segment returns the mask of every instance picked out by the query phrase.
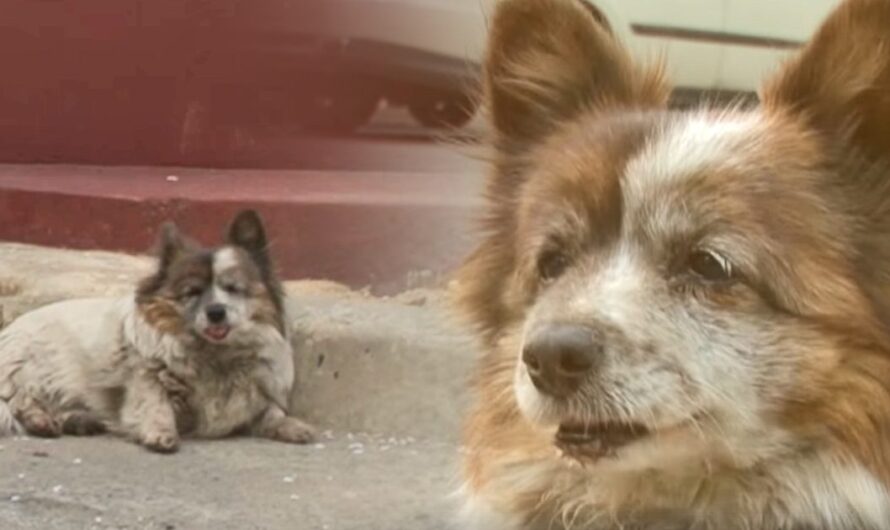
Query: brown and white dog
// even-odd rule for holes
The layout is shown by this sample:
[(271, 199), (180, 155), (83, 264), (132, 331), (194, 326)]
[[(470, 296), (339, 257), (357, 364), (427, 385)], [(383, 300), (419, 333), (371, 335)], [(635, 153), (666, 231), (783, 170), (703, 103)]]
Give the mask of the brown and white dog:
[(485, 239), (459, 273), (458, 300), (464, 314), (477, 326), (485, 351), (476, 375), (476, 404), (465, 427), (465, 475), (470, 527), (481, 529), (736, 529), (771, 530), (890, 529), (890, 0), (848, 0), (835, 11), (806, 47), (762, 87), (761, 107), (667, 111), (669, 88), (659, 68), (640, 67), (577, 0), (502, 0), (494, 16), (484, 73), (493, 137)]
[(313, 437), (313, 428), (287, 414), (289, 397), (294, 381), (294, 362), (283, 295), (267, 251), (267, 242), (261, 218), (253, 211), (243, 211), (232, 221), (225, 246), (207, 250), (181, 236), (172, 224), (162, 228), (159, 268), (139, 285), (134, 295), (116, 299), (84, 299), (59, 302), (25, 314), (0, 333), (0, 435), (24, 431), (35, 435), (92, 434), (108, 430), (130, 437), (152, 450), (167, 452), (177, 449), (180, 436), (221, 437), (243, 430), (285, 442), (304, 443)]

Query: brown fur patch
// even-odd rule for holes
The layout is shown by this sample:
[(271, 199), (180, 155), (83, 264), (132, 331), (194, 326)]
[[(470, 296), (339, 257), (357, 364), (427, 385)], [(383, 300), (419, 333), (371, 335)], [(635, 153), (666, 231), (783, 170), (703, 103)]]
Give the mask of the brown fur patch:
[(142, 298), (139, 303), (139, 310), (146, 322), (160, 332), (166, 334), (177, 335), (183, 332), (184, 328), (180, 312), (172, 301), (155, 296)]
[(167, 254), (162, 255), (158, 270), (152, 275), (143, 280), (138, 287), (136, 298), (137, 306), (147, 323), (163, 333), (179, 334), (185, 331), (181, 302), (192, 290), (203, 291), (212, 281), (212, 253), (195, 247), (186, 248), (166, 249)]

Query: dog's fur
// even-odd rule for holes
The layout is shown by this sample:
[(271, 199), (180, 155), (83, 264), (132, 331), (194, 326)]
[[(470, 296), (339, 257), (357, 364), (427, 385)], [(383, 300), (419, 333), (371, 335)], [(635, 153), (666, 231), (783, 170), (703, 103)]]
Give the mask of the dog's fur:
[[(808, 45), (763, 86), (760, 107), (667, 111), (669, 87), (659, 68), (640, 67), (576, 0), (502, 0), (494, 16), (484, 73), (492, 133), (493, 167), (489, 181), (485, 239), (458, 274), (458, 304), (476, 327), (484, 349), (475, 384), (477, 402), (465, 427), (465, 467), (468, 526), (481, 529), (881, 529), (890, 528), (890, 54), (890, 0), (847, 0), (833, 13)], [(578, 392), (562, 400), (548, 396), (533, 384), (519, 354), (535, 329), (561, 321), (589, 327), (602, 339), (599, 369), (588, 374)], [(650, 434), (603, 455), (583, 448), (560, 452), (554, 439), (558, 424), (639, 425)], [(696, 265), (705, 256), (726, 274), (715, 279)]]
[[(302, 443), (312, 439), (313, 428), (286, 413), (294, 378), (294, 364), (282, 291), (272, 268), (262, 221), (254, 211), (243, 211), (232, 221), (225, 246), (209, 251), (186, 239), (170, 223), (162, 228), (159, 262), (155, 273), (141, 282), (134, 295), (116, 299), (84, 299), (59, 302), (25, 314), (0, 333), (0, 435), (25, 431), (34, 435), (91, 434), (109, 430), (129, 437), (151, 449), (166, 452), (177, 449), (180, 436), (221, 437), (243, 430), (287, 442)], [(207, 319), (216, 310), (216, 324)]]

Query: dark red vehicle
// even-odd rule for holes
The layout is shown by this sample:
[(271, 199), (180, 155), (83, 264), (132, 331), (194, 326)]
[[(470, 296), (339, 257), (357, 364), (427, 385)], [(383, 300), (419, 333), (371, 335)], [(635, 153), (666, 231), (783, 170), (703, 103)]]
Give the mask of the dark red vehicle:
[(269, 126), (330, 132), (349, 132), (366, 123), (384, 99), (391, 105), (405, 104), (420, 122), (429, 126), (460, 126), (474, 113), (469, 90), (476, 75), (473, 66), (428, 48), (416, 47), (353, 30), (350, 20), (364, 20), (364, 27), (419, 28), (456, 13), (429, 4), (419, 7), (403, 2), (363, 2), (354, 0), (5, 0), (0, 31), (0, 160), (150, 163), (184, 163), (205, 161), (225, 151), (232, 142), (232, 130)]

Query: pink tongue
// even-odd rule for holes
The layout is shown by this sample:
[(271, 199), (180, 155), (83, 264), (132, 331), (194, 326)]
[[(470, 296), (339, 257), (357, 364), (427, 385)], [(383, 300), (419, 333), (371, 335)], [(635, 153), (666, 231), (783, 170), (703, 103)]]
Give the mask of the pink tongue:
[(210, 326), (205, 329), (205, 334), (209, 337), (215, 340), (222, 340), (228, 335), (230, 327), (226, 326)]

